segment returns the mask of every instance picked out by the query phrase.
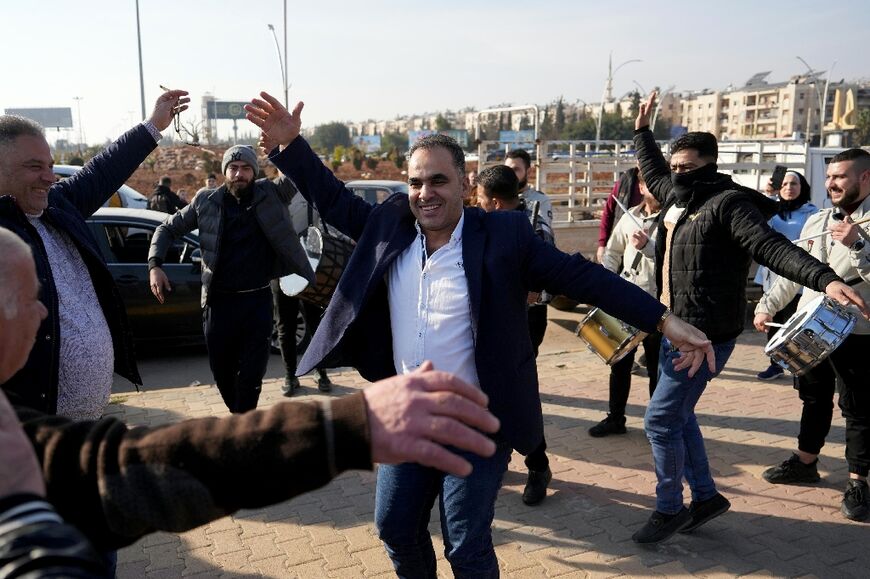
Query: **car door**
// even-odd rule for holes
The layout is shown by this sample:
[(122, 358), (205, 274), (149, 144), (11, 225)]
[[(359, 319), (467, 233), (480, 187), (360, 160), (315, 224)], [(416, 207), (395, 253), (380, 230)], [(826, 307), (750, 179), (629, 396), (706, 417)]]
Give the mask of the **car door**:
[(164, 304), (160, 305), (150, 291), (147, 262), (148, 251), (153, 234), (159, 223), (155, 222), (124, 219), (96, 219), (89, 222), (103, 252), (110, 270), (123, 298), (134, 339), (139, 343), (203, 343), (202, 318), (200, 303), (200, 263), (195, 259), (199, 253), (198, 241), (192, 237), (186, 237), (175, 242), (168, 252), (163, 267), (173, 287)]

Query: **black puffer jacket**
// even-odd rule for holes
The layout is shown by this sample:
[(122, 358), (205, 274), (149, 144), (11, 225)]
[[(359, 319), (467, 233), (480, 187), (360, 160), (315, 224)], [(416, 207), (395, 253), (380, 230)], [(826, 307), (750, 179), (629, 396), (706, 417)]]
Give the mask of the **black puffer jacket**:
[[(728, 175), (718, 174), (714, 181), (697, 184), (693, 193), (677, 223), (672, 236), (669, 263), (670, 304), (676, 315), (700, 329), (716, 344), (736, 338), (743, 330), (747, 305), (745, 291), (752, 258), (780, 275), (821, 292), (830, 282), (841, 280), (833, 271), (767, 225), (767, 219), (775, 213), (776, 205), (758, 192), (735, 184)], [(649, 189), (661, 202), (662, 206), (656, 250), (656, 274), (658, 287), (662, 288), (662, 275), (667, 234), (664, 224), (664, 217), (677, 200), (673, 194), (669, 167), (649, 129), (640, 129), (634, 138), (641, 169)]]

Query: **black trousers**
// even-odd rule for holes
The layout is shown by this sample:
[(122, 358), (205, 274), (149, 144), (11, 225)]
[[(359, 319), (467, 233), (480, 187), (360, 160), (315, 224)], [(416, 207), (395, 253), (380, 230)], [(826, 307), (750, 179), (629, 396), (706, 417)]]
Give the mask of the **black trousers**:
[(297, 367), (297, 359), (303, 352), (297, 352), (296, 337), (297, 317), (300, 305), (304, 310), (306, 321), (309, 326), (309, 334), (313, 335), (317, 328), (324, 312), (323, 309), (309, 302), (294, 297), (288, 296), (281, 291), (278, 282), (272, 282), (272, 296), (275, 315), (278, 342), (287, 377), (295, 376)]
[(870, 468), (870, 369), (861, 356), (867, 355), (870, 344), (870, 335), (858, 335), (852, 334), (827, 359), (796, 380), (796, 386), (803, 404), (798, 441), (799, 450), (812, 454), (819, 454), (830, 428), (833, 414), (833, 400), (838, 376), (841, 386), (839, 405), (846, 422), (846, 457), (850, 472), (866, 477)]
[[(547, 305), (534, 305), (527, 309), (529, 332), (535, 357), (537, 357), (540, 345), (544, 339), (547, 323)], [(542, 437), (540, 444), (530, 453), (525, 458), (525, 464), (529, 470), (544, 471), (549, 467), (549, 461), (545, 451), (547, 447), (545, 437)]]
[(256, 408), (261, 390), (270, 352), (270, 340), (272, 329), (272, 299), (269, 287), (252, 292), (242, 293), (222, 293), (212, 290), (204, 311), (203, 321), (210, 366), (218, 388), (225, 403), (232, 413), (241, 413)]
[[(635, 348), (619, 361), (611, 366), (609, 382), (609, 415), (616, 417), (624, 417), (631, 384), (631, 372), (638, 347)], [(658, 360), (662, 337), (661, 333), (655, 332), (645, 337), (641, 344), (644, 350), (649, 382), (649, 392), (650, 398), (656, 388), (658, 372)]]
[(851, 334), (829, 357), (831, 365), (840, 381), (841, 386), (839, 405), (846, 422), (846, 458), (850, 472), (865, 477), (870, 473), (870, 366), (865, 358), (870, 350), (870, 335)]

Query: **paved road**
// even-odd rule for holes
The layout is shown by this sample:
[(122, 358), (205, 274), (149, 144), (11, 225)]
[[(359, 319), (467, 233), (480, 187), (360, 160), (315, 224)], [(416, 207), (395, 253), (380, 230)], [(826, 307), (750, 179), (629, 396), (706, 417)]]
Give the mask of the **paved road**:
[[(753, 375), (765, 365), (761, 335), (745, 333), (721, 377), (712, 382), (697, 408), (719, 489), (734, 503), (731, 511), (690, 536), (680, 535), (660, 546), (640, 547), (629, 536), (646, 520), (653, 505), (654, 476), (648, 444), (641, 428), (647, 394), (645, 384), (637, 377), (628, 406), (628, 435), (594, 440), (585, 431), (605, 415), (607, 394), (607, 368), (578, 342), (571, 333), (581, 314), (550, 310), (551, 324), (538, 361), (546, 432), (554, 477), (549, 497), (540, 507), (525, 507), (519, 498), (526, 478), (521, 457), (515, 454), (497, 503), (494, 536), (502, 573), (505, 577), (615, 577), (684, 576), (867, 577), (870, 567), (870, 525), (850, 522), (839, 514), (839, 502), (848, 475), (843, 455), (843, 419), (837, 416), (821, 459), (822, 482), (816, 486), (791, 487), (767, 485), (759, 475), (765, 467), (786, 458), (795, 443), (800, 406), (790, 381), (757, 382)], [(346, 473), (325, 488), (271, 508), (242, 512), (182, 534), (157, 533), (119, 552), (119, 578), (219, 577), (392, 577), (391, 567), (372, 527), (374, 474), (365, 472)], [(213, 385), (203, 353), (170, 358), (150, 358), (143, 365), (148, 391), (118, 395), (109, 412), (136, 424), (160, 424), (191, 416), (218, 415), (226, 412)], [(261, 406), (278, 402), (281, 372), (274, 355)], [(358, 374), (348, 371), (335, 375), (337, 396), (364, 386)], [(441, 552), (436, 508), (430, 528)], [(439, 576), (451, 577), (444, 555), (439, 555)], [(313, 378), (302, 379), (307, 392), (315, 393)], [(196, 379), (203, 385), (187, 386)]]

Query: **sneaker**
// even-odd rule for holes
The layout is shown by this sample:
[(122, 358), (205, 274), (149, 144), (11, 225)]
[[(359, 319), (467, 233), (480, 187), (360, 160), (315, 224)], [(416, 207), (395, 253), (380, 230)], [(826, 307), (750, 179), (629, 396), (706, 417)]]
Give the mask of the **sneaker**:
[(669, 515), (654, 511), (645, 525), (639, 530), (632, 535), (633, 542), (647, 544), (659, 543), (671, 537), (687, 525), (692, 521), (692, 516), (687, 508), (683, 507), (677, 514)]
[(333, 385), (327, 374), (325, 370), (318, 370), (318, 378), (317, 385), (320, 392), (326, 393), (331, 392)]
[(292, 397), (295, 391), (300, 388), (300, 382), (296, 376), (286, 377), (281, 389), (283, 396), (288, 397)]
[(784, 375), (784, 371), (783, 368), (776, 364), (771, 364), (765, 371), (759, 372), (756, 376), (758, 379), (768, 381), (777, 379)]
[(692, 518), (689, 524), (682, 528), (679, 532), (684, 533), (689, 533), (718, 516), (729, 510), (731, 505), (730, 501), (722, 495), (718, 493), (713, 497), (704, 501), (692, 501), (689, 510)]
[(530, 470), (525, 488), (522, 495), (522, 501), (527, 505), (536, 505), (540, 503), (545, 499), (548, 486), (552, 479), (552, 473), (549, 467), (544, 471)]
[(813, 483), (820, 481), (820, 476), (817, 469), (818, 459), (810, 464), (805, 464), (801, 462), (797, 454), (793, 454), (790, 458), (778, 465), (767, 469), (762, 473), (762, 477), (768, 482), (774, 484), (790, 484)]
[(870, 513), (870, 492), (868, 492), (868, 484), (866, 480), (849, 479), (846, 490), (844, 494), (841, 506), (841, 511), (847, 519), (858, 521), (862, 521), (866, 519)]
[(624, 434), (627, 432), (625, 425), (625, 417), (616, 417), (609, 415), (599, 423), (588, 430), (591, 437), (604, 437), (609, 435)]

